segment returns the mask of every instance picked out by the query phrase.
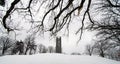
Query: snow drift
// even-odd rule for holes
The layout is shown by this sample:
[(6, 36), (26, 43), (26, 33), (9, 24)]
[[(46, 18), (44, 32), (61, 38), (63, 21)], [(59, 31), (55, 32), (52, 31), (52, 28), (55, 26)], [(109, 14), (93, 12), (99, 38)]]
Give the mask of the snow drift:
[(28, 55), (9, 55), (0, 57), (0, 64), (120, 64), (120, 62), (108, 59), (95, 56), (91, 56), (79, 55), (72, 55), (58, 54), (51, 54), (45, 53), (47, 54), (42, 54)]

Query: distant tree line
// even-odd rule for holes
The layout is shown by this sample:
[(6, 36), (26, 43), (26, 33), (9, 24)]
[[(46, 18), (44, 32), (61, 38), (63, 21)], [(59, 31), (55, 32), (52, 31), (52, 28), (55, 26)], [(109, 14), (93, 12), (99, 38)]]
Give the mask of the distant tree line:
[(56, 52), (55, 48), (56, 49), (55, 47), (51, 46), (46, 47), (45, 45), (41, 44), (36, 44), (35, 41), (35, 37), (31, 36), (26, 37), (24, 41), (20, 40), (22, 41), (17, 41), (10, 38), (6, 36), (1, 36), (0, 39), (0, 55), (16, 55), (14, 54), (21, 55), (29, 55), (27, 54), (31, 55), (37, 53), (55, 53)]
[(120, 45), (119, 44), (112, 41), (105, 41), (100, 40), (96, 41), (92, 44), (88, 44), (86, 45), (86, 49), (85, 53), (91, 56), (92, 55), (99, 55), (99, 56), (107, 58), (116, 60), (120, 61)]

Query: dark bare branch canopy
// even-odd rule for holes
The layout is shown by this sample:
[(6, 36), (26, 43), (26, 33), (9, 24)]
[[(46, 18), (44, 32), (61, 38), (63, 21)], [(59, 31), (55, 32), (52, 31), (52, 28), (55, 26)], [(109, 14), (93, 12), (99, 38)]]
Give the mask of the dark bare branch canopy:
[[(84, 12), (83, 20), (80, 22), (82, 22), (82, 26), (80, 30), (78, 32), (81, 30), (83, 30), (85, 15), (86, 17), (86, 13), (88, 13), (90, 19), (90, 17), (89, 10), (91, 2), (91, 0), (88, 1), (84, 0), (78, 1), (79, 2), (81, 3), (78, 3), (77, 2), (77, 0), (76, 1), (72, 0), (62, 1), (64, 0), (60, 0), (54, 1), (56, 0), (50, 0), (50, 1), (48, 4), (47, 1), (45, 1), (43, 0), (40, 6), (37, 7), (41, 7), (44, 3), (47, 3), (47, 5), (48, 9), (47, 12), (45, 12), (43, 16), (41, 21), (39, 20), (37, 21), (40, 21), (38, 27), (37, 25), (38, 29), (37, 32), (42, 29), (39, 29), (42, 27), (43, 30), (45, 28), (44, 26), (44, 22), (46, 22), (45, 18), (46, 19), (49, 15), (49, 14), (53, 14), (51, 13), (55, 12), (55, 15), (53, 17), (52, 24), (47, 31), (50, 31), (54, 33), (52, 34), (54, 34), (60, 31), (65, 25), (69, 25), (70, 22), (72, 18), (73, 14), (74, 13), (76, 12), (74, 11), (78, 11), (78, 14), (80, 14), (80, 12), (83, 8), (84, 9), (85, 2), (89, 2), (87, 3), (87, 7), (86, 12)], [(29, 14), (31, 18), (32, 22), (33, 21), (35, 20), (32, 18), (34, 18), (33, 14), (34, 16), (33, 12), (34, 14), (32, 6), (34, 5), (35, 7), (35, 3), (36, 5), (38, 1), (39, 3), (39, 0), (34, 0), (36, 1), (30, 0), (29, 0), (28, 5), (26, 8), (20, 6), (20, 9), (17, 4), (21, 3), (23, 1), (18, 0), (14, 0), (11, 4), (11, 5), (8, 10), (7, 10), (5, 15), (3, 16), (2, 21), (4, 28), (7, 29), (8, 32), (13, 30), (15, 29), (10, 28), (8, 24), (7, 25), (8, 21), (7, 20), (9, 16), (11, 16), (12, 13), (18, 10), (26, 10), (31, 14)], [(77, 3), (77, 6), (74, 5), (74, 1), (75, 2)], [(82, 31), (81, 32), (82, 34)]]

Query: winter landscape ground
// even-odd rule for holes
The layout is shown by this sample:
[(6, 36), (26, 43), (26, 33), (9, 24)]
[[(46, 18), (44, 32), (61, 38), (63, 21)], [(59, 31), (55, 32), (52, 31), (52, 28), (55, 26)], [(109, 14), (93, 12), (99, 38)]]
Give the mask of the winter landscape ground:
[(44, 53), (46, 54), (42, 54), (28, 55), (11, 55), (13, 56), (9, 55), (8, 55), (0, 57), (0, 64), (120, 64), (120, 62), (118, 61), (108, 59), (95, 56), (80, 55), (74, 55), (60, 54), (54, 54)]

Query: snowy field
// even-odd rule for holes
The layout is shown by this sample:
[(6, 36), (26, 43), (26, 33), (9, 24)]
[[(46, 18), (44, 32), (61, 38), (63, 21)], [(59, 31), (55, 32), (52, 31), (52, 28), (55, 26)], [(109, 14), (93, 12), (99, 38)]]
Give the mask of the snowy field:
[(47, 54), (42, 54), (28, 55), (14, 55), (10, 56), (12, 55), (2, 56), (0, 58), (0, 64), (120, 64), (120, 62), (104, 58), (94, 56), (90, 56), (78, 55), (71, 55), (57, 54), (53, 54), (45, 53)]

